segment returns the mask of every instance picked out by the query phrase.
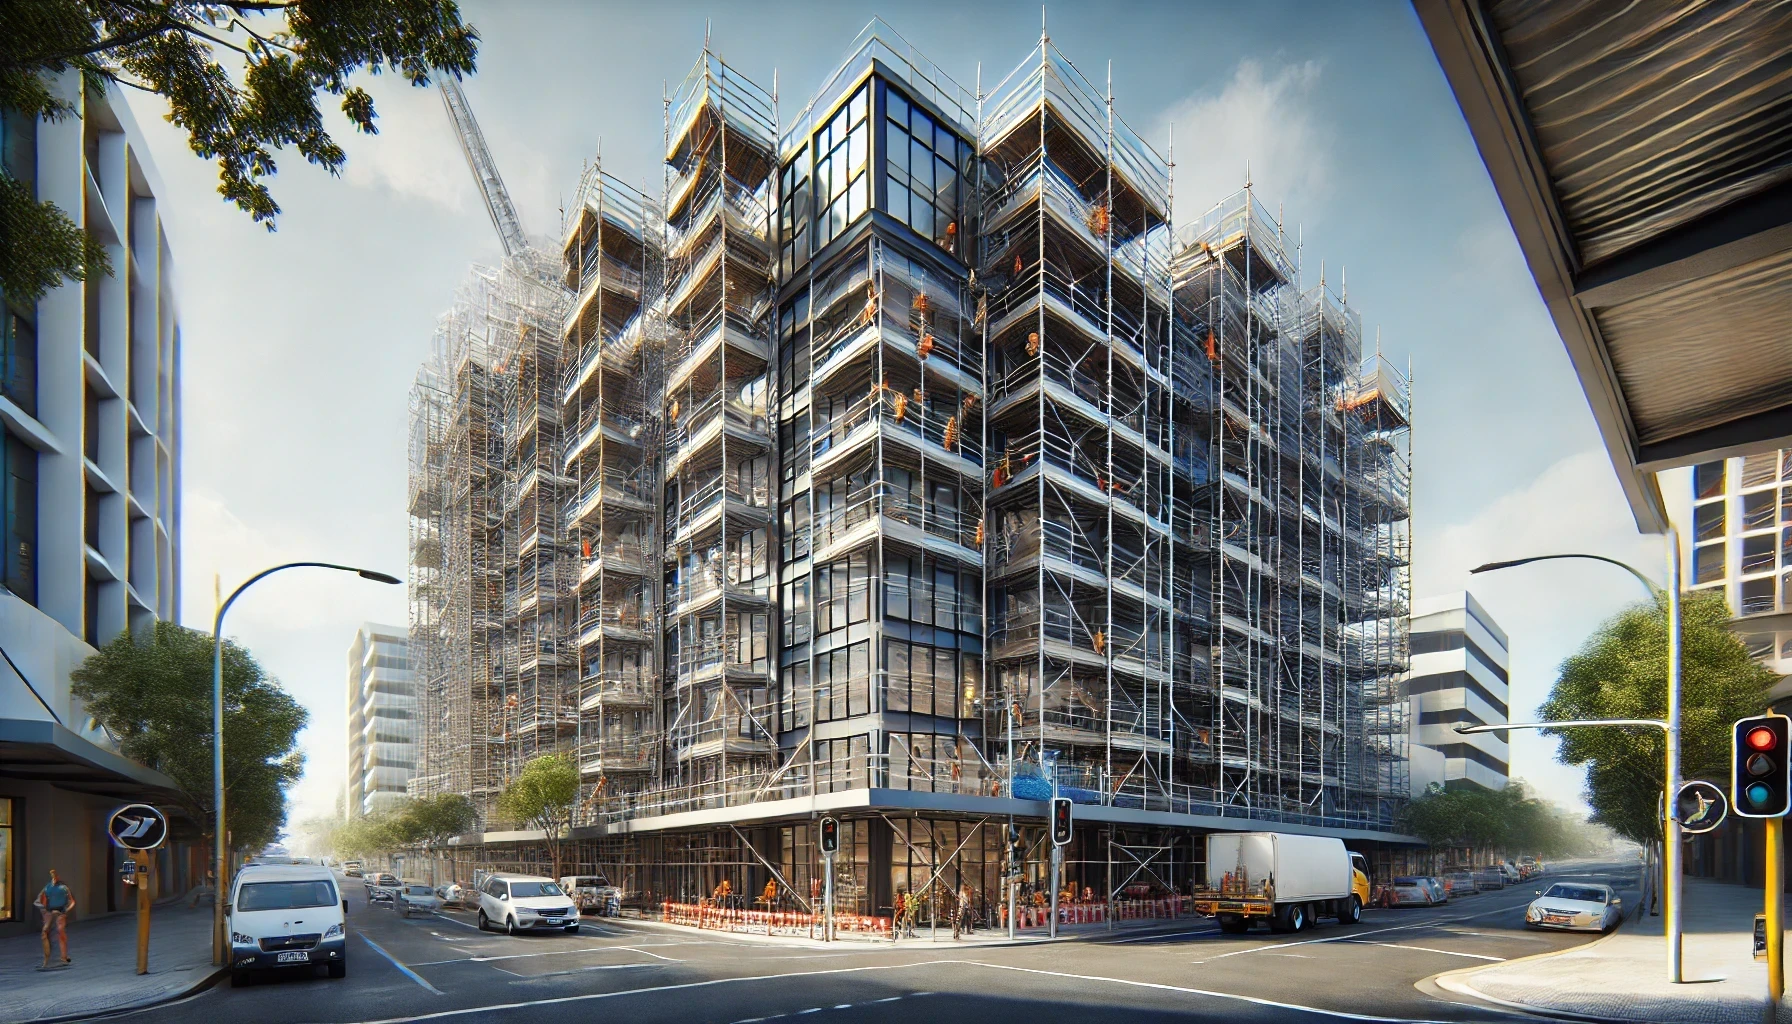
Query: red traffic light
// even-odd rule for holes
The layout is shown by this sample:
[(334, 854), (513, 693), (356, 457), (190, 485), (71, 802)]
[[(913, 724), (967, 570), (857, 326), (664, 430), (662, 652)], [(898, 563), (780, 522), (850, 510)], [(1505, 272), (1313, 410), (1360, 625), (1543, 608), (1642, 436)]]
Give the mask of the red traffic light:
[(1763, 751), (1772, 749), (1776, 745), (1777, 737), (1772, 729), (1763, 726), (1750, 729), (1746, 736), (1746, 744), (1756, 750)]

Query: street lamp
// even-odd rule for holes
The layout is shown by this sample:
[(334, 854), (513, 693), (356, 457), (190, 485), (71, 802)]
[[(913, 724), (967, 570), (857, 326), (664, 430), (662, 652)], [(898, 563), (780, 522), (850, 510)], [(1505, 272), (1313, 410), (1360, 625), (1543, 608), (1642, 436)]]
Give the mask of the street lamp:
[[(1681, 828), (1674, 803), (1681, 781), (1680, 737), (1681, 731), (1681, 570), (1677, 528), (1668, 528), (1668, 585), (1666, 599), (1669, 657), (1667, 688), (1667, 716), (1665, 721), (1633, 719), (1524, 724), (1502, 727), (1483, 726), (1458, 728), (1457, 732), (1484, 732), (1526, 728), (1549, 728), (1573, 726), (1655, 726), (1665, 732), (1665, 819), (1663, 855), (1665, 926), (1671, 983), (1682, 983), (1682, 901)], [(1644, 584), (1652, 596), (1660, 600), (1660, 590), (1649, 578), (1629, 564), (1604, 556), (1578, 553), (1561, 553), (1488, 563), (1470, 570), (1471, 575), (1545, 560), (1574, 558), (1600, 561), (1622, 568)]]
[(224, 908), (228, 886), (227, 872), (228, 868), (225, 816), (223, 737), (222, 624), (227, 611), (235, 600), (253, 584), (274, 573), (292, 568), (315, 567), (355, 573), (362, 578), (389, 585), (401, 584), (401, 579), (372, 570), (324, 562), (290, 562), (261, 571), (237, 587), (218, 607), (214, 620), (213, 716), (215, 839), (214, 932), (214, 965), (225, 964), (226, 938)]

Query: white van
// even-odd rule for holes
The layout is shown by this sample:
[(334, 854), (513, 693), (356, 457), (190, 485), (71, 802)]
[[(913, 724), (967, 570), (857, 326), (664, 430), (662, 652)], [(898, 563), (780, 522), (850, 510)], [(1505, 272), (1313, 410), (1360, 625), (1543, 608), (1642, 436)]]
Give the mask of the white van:
[(553, 928), (574, 934), (579, 930), (580, 916), (577, 907), (557, 882), (550, 878), (515, 874), (492, 874), (485, 879), (479, 889), (477, 924), (482, 931), (494, 924), (513, 936), (520, 931)]
[(225, 911), (231, 938), (230, 974), (233, 986), (242, 983), (249, 970), (282, 967), (327, 966), (331, 978), (343, 978), (346, 972), (345, 914), (348, 906), (330, 869), (313, 865), (258, 865), (243, 868), (234, 881)]

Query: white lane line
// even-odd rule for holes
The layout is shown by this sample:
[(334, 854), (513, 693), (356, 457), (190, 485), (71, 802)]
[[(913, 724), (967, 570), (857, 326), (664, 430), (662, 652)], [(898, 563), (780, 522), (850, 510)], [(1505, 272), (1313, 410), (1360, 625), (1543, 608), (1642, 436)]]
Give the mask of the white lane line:
[(1278, 956), (1291, 958), (1314, 959), (1312, 956), (1302, 954), (1282, 953), (1267, 953), (1264, 955)]
[(872, 1005), (897, 1001), (906, 997), (899, 995), (870, 1001), (867, 1005)]
[(1493, 962), (1505, 962), (1506, 958), (1494, 956), (1410, 945), (1405, 945), (1393, 943), (1362, 943), (1384, 947), (1426, 952), (1476, 959)]
[(1324, 1009), (1239, 994), (1198, 989), (1165, 984), (1097, 976), (1089, 976), (1007, 965), (985, 963), (978, 965), (994, 969), (1057, 977), (1081, 981), (1100, 982), (1247, 1002), (1255, 1005), (1302, 1012), (1330, 1018), (1386, 1024), (1447, 1024), (1440, 1021), (1379, 1016)]
[(461, 962), (487, 963), (496, 961), (595, 952), (604, 952), (620, 949), (638, 952), (664, 960), (679, 962), (684, 961), (628, 947), (614, 946), (610, 947), (590, 947), (566, 950), (553, 950), (534, 953), (465, 957), (418, 963), (412, 966), (433, 966)]
[(1154, 934), (1100, 941), (1096, 944), (1122, 944), (1146, 941), (1159, 940), (1198, 935), (1218, 934), (1217, 927), (1204, 929), (1164, 934)]
[(445, 994), (426, 981), (364, 934), (357, 930), (356, 934), (376, 952), (386, 959), (403, 974), (427, 990), (438, 995)]
[(433, 914), (442, 920), (478, 931), (477, 925), (438, 913)]
[[(507, 971), (502, 972), (516, 976), (520, 981), (530, 981), (543, 978), (560, 977), (575, 974), (599, 971), (645, 968), (656, 968), (661, 965), (653, 963), (632, 963), (628, 964), (587, 966), (568, 970), (525, 975)], [(493, 968), (501, 972), (503, 968)]]
[(662, 960), (670, 962), (684, 962), (682, 959), (673, 958), (650, 952), (644, 949), (633, 947), (616, 946), (607, 948), (624, 950), (636, 952)]
[[(957, 964), (977, 964), (973, 961), (935, 960), (908, 964), (874, 965), (734, 978), (723, 978), (597, 993), (590, 993), (446, 1010), (428, 1013), (363, 1022), (363, 1024), (411, 1024), (418, 1021), (436, 1020), (480, 1014), (497, 1014), (503, 1011), (639, 996), (764, 981), (786, 981), (799, 978)], [(929, 995), (933, 993), (914, 993), (913, 995)]]
[(1294, 946), (1352, 941), (1358, 940), (1361, 936), (1432, 927), (1455, 922), (1475, 919), (1509, 912), (1515, 908), (1508, 907), (1479, 914), (1412, 923), (1364, 931), (1356, 931), (1345, 935), (1329, 936), (1291, 942), (1273, 943), (1225, 953), (1190, 962), (1198, 964), (1241, 954), (1274, 950)]

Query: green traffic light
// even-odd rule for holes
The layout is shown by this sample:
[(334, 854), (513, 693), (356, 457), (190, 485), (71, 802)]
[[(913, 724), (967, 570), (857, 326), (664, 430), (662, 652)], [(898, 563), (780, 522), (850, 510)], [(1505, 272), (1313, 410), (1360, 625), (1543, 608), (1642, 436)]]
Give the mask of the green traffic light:
[(1765, 805), (1772, 795), (1771, 790), (1768, 786), (1762, 783), (1755, 783), (1746, 788), (1745, 793), (1751, 803), (1757, 806)]

